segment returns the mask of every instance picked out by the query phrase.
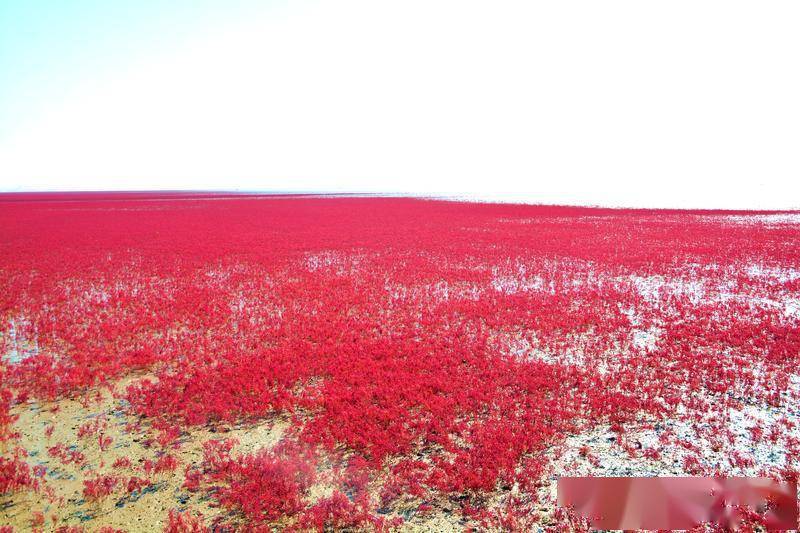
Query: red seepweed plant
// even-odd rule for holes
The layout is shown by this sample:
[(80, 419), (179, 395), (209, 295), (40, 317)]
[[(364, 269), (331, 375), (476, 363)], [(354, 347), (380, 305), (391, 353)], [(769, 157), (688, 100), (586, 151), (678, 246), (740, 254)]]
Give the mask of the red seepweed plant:
[[(51, 399), (81, 394), (129, 375), (149, 373), (125, 391), (129, 413), (141, 416), (164, 455), (144, 465), (149, 474), (175, 470), (180, 440), (200, 426), (261, 424), (281, 415), (293, 428), (282, 448), (235, 455), (232, 445), (211, 441), (202, 465), (185, 467), (186, 488), (205, 492), (252, 524), (289, 524), (313, 528), (379, 528), (388, 523), (375, 517), (423, 516), (452, 503), (470, 525), (505, 528), (524, 527), (541, 519), (536, 506), (557, 450), (569, 450), (575, 437), (603, 430), (628, 461), (659, 465), (673, 456), (682, 472), (783, 476), (797, 470), (800, 450), (794, 413), (800, 391), (800, 224), (795, 213), (624, 210), (464, 203), (394, 198), (126, 197), (80, 198), (0, 203), (0, 307), (4, 356), (0, 365), (0, 441), (15, 443), (13, 407), (28, 398)], [(333, 492), (314, 502), (308, 495), (321, 463), (344, 465)], [(596, 473), (606, 468), (603, 454), (582, 440), (575, 447), (575, 464)], [(95, 438), (103, 452), (111, 444), (98, 421), (78, 430), (81, 436)], [(84, 461), (77, 452), (55, 443), (48, 452), (66, 463)], [(174, 513), (169, 527), (202, 527), (196, 520)], [(4, 479), (15, 477), (25, 459), (19, 458)], [(752, 451), (765, 441), (776, 456)], [(98, 482), (86, 489), (101, 494), (108, 485)], [(565, 524), (574, 519), (563, 513), (551, 518)]]

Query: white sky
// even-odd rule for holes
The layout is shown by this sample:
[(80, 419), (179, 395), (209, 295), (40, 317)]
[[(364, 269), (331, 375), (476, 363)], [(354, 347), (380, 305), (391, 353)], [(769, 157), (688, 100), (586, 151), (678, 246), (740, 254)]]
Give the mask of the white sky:
[(11, 124), (0, 125), (0, 190), (189, 189), (296, 190), (458, 194), (549, 203), (677, 207), (799, 208), (800, 194), (800, 2), (668, 1), (447, 2), (406, 0), (401, 2), (355, 1), (299, 3), (199, 26), (186, 38), (92, 72), (68, 87), (56, 87), (34, 112)]

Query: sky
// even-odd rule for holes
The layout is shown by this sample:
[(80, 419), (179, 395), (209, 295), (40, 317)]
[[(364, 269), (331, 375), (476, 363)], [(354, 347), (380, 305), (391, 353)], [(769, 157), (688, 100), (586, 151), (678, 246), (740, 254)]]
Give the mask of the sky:
[(124, 0), (0, 0), (0, 190), (92, 190), (209, 189), (254, 191), (380, 192), (473, 197), (505, 201), (646, 207), (800, 208), (800, 14), (797, 0), (764, 2), (673, 0), (669, 2), (625, 1), (384, 1)]

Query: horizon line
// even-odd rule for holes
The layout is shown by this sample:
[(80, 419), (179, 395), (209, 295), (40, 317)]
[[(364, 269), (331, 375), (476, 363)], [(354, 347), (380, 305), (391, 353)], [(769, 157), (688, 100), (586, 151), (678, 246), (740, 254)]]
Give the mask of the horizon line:
[[(515, 205), (537, 207), (575, 208), (591, 210), (682, 212), (729, 214), (800, 214), (800, 208), (776, 208), (770, 209), (748, 208), (659, 207), (587, 204), (553, 203), (526, 201), (524, 199), (471, 193), (424, 193), (403, 192), (292, 190), (260, 189), (143, 189), (120, 190), (32, 190), (0, 191), (0, 203), (37, 202), (125, 201), (153, 201), (219, 199), (233, 199), (246, 197), (291, 198), (391, 198), (502, 205), (511, 206)], [(510, 196), (518, 193), (506, 193)]]

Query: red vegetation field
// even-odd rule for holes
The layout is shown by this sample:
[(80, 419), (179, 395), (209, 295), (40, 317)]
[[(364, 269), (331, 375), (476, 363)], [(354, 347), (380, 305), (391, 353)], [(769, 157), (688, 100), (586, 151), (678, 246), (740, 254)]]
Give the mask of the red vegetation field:
[[(43, 498), (60, 481), (49, 474), (50, 464), (85, 464), (84, 499), (150, 497), (158, 476), (180, 478), (181, 494), (159, 518), (170, 531), (271, 526), (301, 529), (482, 528), (579, 527), (574, 518), (553, 509), (554, 479), (560, 475), (634, 475), (727, 474), (796, 478), (800, 462), (800, 214), (645, 211), (465, 203), (397, 198), (212, 196), (172, 195), (94, 196), (0, 196), (0, 440), (0, 503), (34, 493)], [(93, 418), (77, 435), (102, 458), (90, 465), (70, 443), (46, 443), (51, 452), (31, 456), (21, 444), (19, 417), (32, 405), (55, 409), (67, 397), (91, 406), (97, 394), (126, 379), (131, 385), (115, 389), (128, 432), (144, 432), (150, 456), (138, 469), (103, 454), (122, 444), (110, 436), (111, 419)], [(235, 428), (241, 433), (281, 419), (288, 425), (277, 441), (242, 453), (225, 433)], [(213, 432), (196, 456), (183, 452), (182, 443), (200, 432)], [(191, 502), (207, 501), (214, 514), (201, 516)]]

